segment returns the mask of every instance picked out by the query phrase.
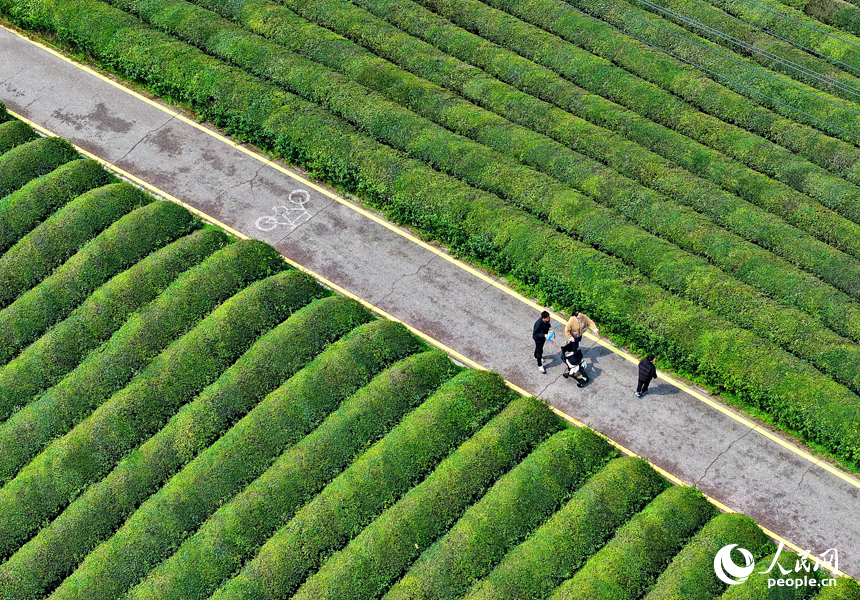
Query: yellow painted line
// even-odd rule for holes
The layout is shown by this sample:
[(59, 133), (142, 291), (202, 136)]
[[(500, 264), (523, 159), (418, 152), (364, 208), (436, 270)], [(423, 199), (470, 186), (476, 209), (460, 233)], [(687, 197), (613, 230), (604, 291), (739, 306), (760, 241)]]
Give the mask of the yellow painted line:
[[(408, 330), (428, 343), (438, 348), (465, 365), (477, 370), (488, 370), (487, 368), (421, 331), (326, 278), (320, 274), (282, 255), (282, 259), (295, 268), (318, 280), (325, 286), (342, 295), (352, 299), (371, 311), (387, 319), (404, 325)], [(246, 235), (126, 171), (107, 161), (73, 144), (78, 152), (96, 161), (154, 194), (184, 207), (205, 221), (223, 229), (235, 237), (245, 240), (250, 238)], [(663, 469), (603, 434), (594, 430), (579, 420), (548, 404), (551, 411), (564, 420), (578, 427), (587, 429), (601, 437), (628, 456), (639, 458), (664, 477), (676, 485), (691, 486), (675, 475)], [(783, 544), (799, 554), (803, 552), (800, 547), (771, 531), (759, 525), (765, 534)], [(10, 115), (28, 124), (46, 136), (58, 137), (56, 134), (12, 111), (7, 109)], [(636, 362), (635, 358), (587, 333), (589, 338), (609, 348), (614, 352), (632, 362)], [(705, 498), (723, 512), (738, 512), (708, 495), (703, 494)], [(520, 395), (526, 397), (534, 395), (506, 380), (506, 385)], [(510, 294), (537, 307), (541, 310), (539, 306), (510, 290)], [(681, 387), (686, 387), (663, 374), (664, 379)], [(832, 570), (838, 576), (846, 576), (840, 571)], [(693, 390), (687, 389), (688, 393), (695, 394)], [(709, 398), (708, 404), (715, 404)]]
[[(249, 156), (334, 200), (413, 243), (427, 250), (538, 311), (545, 309), (540, 305), (466, 264), (452, 257), (411, 234), (332, 192), (294, 173), (264, 156), (252, 151), (184, 116), (124, 86), (44, 45), (22, 36), (13, 30), (3, 27), (9, 31), (61, 59), (171, 116), (177, 118), (216, 139), (243, 152)], [(804, 459), (820, 467), (855, 487), (860, 488), (860, 481), (765, 429), (748, 419), (664, 373), (658, 372), (659, 378), (676, 387), (739, 423), (753, 430)], [(158, 190), (146, 182), (85, 150), (76, 146), (79, 152), (105, 165), (128, 179), (160, 196), (181, 205), (201, 218), (222, 228), (239, 238), (246, 239), (246, 236), (165, 192)], [(586, 337), (632, 363), (639, 362), (636, 358), (603, 339), (586, 332)], [(7, 109), (10, 114), (25, 122), (46, 135), (57, 136), (53, 132)], [(552, 313), (552, 317), (561, 323), (568, 321), (563, 315)]]
[[(34, 41), (7, 27), (0, 25), (9, 32), (41, 48), (56, 57), (115, 87), (120, 90), (234, 148), (295, 180), (305, 186), (311, 188), (449, 262), (523, 303), (539, 311), (543, 310), (542, 306), (527, 298), (472, 267), (450, 256), (406, 231), (309, 180), (294, 173), (270, 159), (241, 145), (187, 117), (126, 87), (121, 84), (41, 43)], [(689, 394), (714, 409), (751, 429), (854, 486), (860, 489), (860, 480), (847, 474), (800, 448), (760, 427), (755, 423), (660, 371), (659, 378)], [(155, 193), (183, 206), (206, 221), (212, 222), (239, 237), (246, 237), (222, 223), (218, 223), (197, 209), (161, 191)], [(634, 363), (638, 360), (604, 340), (586, 332), (587, 338)], [(123, 176), (152, 191), (152, 186), (132, 175), (123, 171)], [(81, 153), (101, 162), (117, 172), (122, 172), (117, 167), (79, 148)], [(10, 111), (13, 115), (48, 135), (56, 135)], [(554, 312), (552, 316), (558, 321), (565, 322), (566, 318)]]
[[(236, 149), (306, 186), (311, 188), (447, 261), (512, 297), (540, 312), (543, 307), (467, 264), (452, 257), (388, 221), (326, 189), (278, 164), (271, 159), (249, 149), (163, 105), (140, 94), (107, 77), (85, 65), (79, 63), (49, 47), (23, 36), (15, 30), (3, 27), (8, 31), (122, 91)], [(760, 434), (854, 486), (860, 489), (860, 480), (843, 472), (808, 452), (773, 434), (755, 423), (660, 371), (659, 378), (689, 394), (714, 409)], [(586, 332), (587, 338), (635, 364), (637, 359), (604, 340)], [(216, 223), (211, 217), (171, 196), (160, 191), (156, 193), (187, 208), (206, 221)], [(131, 174), (123, 172), (123, 176), (148, 189), (154, 188)], [(119, 172), (118, 168), (85, 151), (79, 150), (84, 154), (93, 158)], [(216, 224), (238, 237), (246, 237), (222, 223)], [(49, 135), (55, 135), (19, 116), (14, 115)], [(552, 317), (562, 323), (567, 321), (562, 315), (553, 312)]]
[[(645, 461), (649, 466), (676, 485), (690, 487), (690, 485), (673, 474), (668, 472), (620, 444), (600, 433), (595, 431), (580, 421), (551, 406), (549, 407), (555, 414), (576, 426), (588, 429), (606, 440), (625, 454)], [(757, 523), (757, 524), (767, 536), (779, 542), (798, 554), (803, 554), (805, 550), (781, 536)], [(737, 511), (712, 497), (702, 493), (704, 498), (715, 506), (722, 512), (737, 513)], [(830, 571), (837, 577), (847, 576), (842, 572), (829, 566)], [(810, 551), (810, 556), (817, 556)]]
[[(271, 159), (251, 150), (163, 105), (134, 91), (49, 47), (28, 38), (11, 29), (3, 28), (95, 77), (179, 120), (230, 146), (352, 210), (449, 262), (532, 308), (540, 312), (543, 307), (467, 264), (452, 257), (404, 230), (355, 204), (276, 163)], [(676, 387), (716, 410), (856, 487), (860, 488), (860, 481), (785, 440), (666, 374), (659, 371), (659, 378)], [(401, 323), (417, 336), (446, 352), (460, 362), (475, 369), (488, 370), (481, 365), (323, 277), (286, 257), (281, 257), (295, 268), (314, 277), (330, 288), (354, 300), (387, 319)], [(101, 158), (76, 146), (77, 150), (153, 193), (184, 207), (202, 219), (221, 228), (240, 239), (249, 239), (242, 233)], [(638, 362), (636, 358), (603, 339), (586, 332), (587, 338), (633, 363)], [(44, 134), (56, 137), (54, 133), (14, 112), (6, 110), (13, 116), (27, 123)], [(646, 460), (652, 468), (677, 485), (688, 485), (680, 479)], [(549, 407), (558, 415), (574, 425), (588, 428), (585, 424), (555, 408)], [(799, 547), (763, 528), (767, 535), (798, 551)], [(627, 455), (639, 457), (635, 453), (606, 437), (602, 436)], [(722, 511), (736, 512), (713, 498), (704, 496)], [(523, 396), (531, 396), (528, 392), (506, 380), (508, 386)], [(561, 324), (568, 320), (558, 313), (551, 314)]]

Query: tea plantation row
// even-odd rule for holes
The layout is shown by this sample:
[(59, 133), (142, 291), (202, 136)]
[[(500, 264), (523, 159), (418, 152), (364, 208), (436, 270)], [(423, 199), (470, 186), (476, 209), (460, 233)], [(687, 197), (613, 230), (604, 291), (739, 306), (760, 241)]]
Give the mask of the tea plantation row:
[[(14, 258), (22, 268), (7, 271), (19, 287), (8, 288), (2, 323), (10, 340), (1, 368), (3, 484), (0, 488), (0, 589), (1, 598), (374, 598), (623, 598), (714, 597), (726, 588), (712, 573), (713, 553), (728, 543), (739, 543), (760, 558), (773, 548), (754, 522), (738, 515), (721, 515), (692, 488), (671, 487), (640, 459), (621, 458), (609, 444), (589, 431), (568, 427), (535, 398), (518, 398), (496, 374), (463, 370), (397, 325), (374, 317), (355, 302), (330, 294), (307, 276), (287, 268), (271, 247), (255, 241), (235, 242), (216, 229), (204, 227), (182, 208), (152, 199), (77, 155), (65, 141), (38, 139), (18, 123), (0, 161), (9, 192), (0, 201), (0, 220), (8, 234), (0, 264)], [(821, 598), (855, 598), (860, 590), (852, 581), (841, 580)], [(14, 171), (4, 159), (17, 150), (33, 153)], [(700, 595), (678, 595), (693, 580)], [(809, 598), (817, 587), (796, 591)]]
[[(398, 220), (416, 226), (470, 256), (533, 285), (559, 306), (581, 306), (622, 339), (656, 351), (677, 368), (692, 372), (770, 414), (775, 421), (850, 462), (860, 456), (856, 390), (860, 389), (856, 276), (856, 259), (771, 214), (747, 204), (762, 226), (722, 230), (704, 214), (693, 212), (692, 190), (675, 194), (684, 177), (662, 190), (645, 187), (677, 169), (644, 147), (636, 151), (642, 162), (628, 173), (652, 171), (658, 175), (627, 179), (562, 144), (564, 126), (540, 132), (452, 96), (450, 92), (391, 63), (384, 78), (372, 76), (381, 61), (355, 45), (315, 50), (312, 38), (293, 35), (300, 27), (319, 32), (321, 24), (349, 37), (369, 13), (354, 14), (344, 2), (287, 4), (302, 16), (261, 0), (228, 4), (224, 16), (237, 17), (265, 7), (266, 12), (249, 19), (271, 42), (191, 4), (177, 1), (115, 2), (171, 35), (97, 0), (56, 3), (48, 0), (0, 4), (1, 10), (21, 23), (51, 31), (167, 95), (188, 101), (207, 117), (338, 184), (361, 193)], [(454, 8), (434, 7), (454, 18), (481, 23), (488, 36), (513, 18), (497, 11), (478, 18), (489, 7), (462, 0)], [(19, 466), (56, 433), (46, 426), (32, 441), (18, 443), (19, 432), (31, 426), (31, 417), (22, 412), (19, 428), (2, 443)], [(854, 183), (806, 162), (791, 172), (799, 196), (808, 191), (799, 172), (853, 194)], [(511, 97), (501, 103), (515, 113), (523, 94), (462, 67), (462, 88), (486, 84)], [(439, 53), (470, 34), (451, 25), (424, 28), (427, 37), (439, 32)], [(384, 15), (393, 21), (399, 14), (418, 24), (427, 10), (406, 1)], [(768, 154), (771, 163), (784, 166), (778, 145), (756, 141), (753, 147)], [(744, 200), (724, 190), (725, 207), (745, 215)], [(616, 68), (600, 80), (632, 89)], [(727, 141), (754, 135), (724, 123)], [(854, 226), (835, 212), (824, 212), (823, 219), (843, 219), (845, 232)], [(529, 38), (518, 29), (510, 44), (524, 44)], [(751, 230), (769, 230), (775, 228), (770, 242)], [(677, 106), (653, 97), (651, 106)], [(576, 19), (567, 12), (556, 28)], [(551, 114), (566, 122), (559, 105)], [(573, 45), (554, 38), (565, 52)], [(181, 39), (229, 62), (210, 56)], [(833, 141), (842, 153), (848, 145)], [(679, 122), (705, 122), (697, 117)], [(635, 86), (656, 86), (631, 80)]]

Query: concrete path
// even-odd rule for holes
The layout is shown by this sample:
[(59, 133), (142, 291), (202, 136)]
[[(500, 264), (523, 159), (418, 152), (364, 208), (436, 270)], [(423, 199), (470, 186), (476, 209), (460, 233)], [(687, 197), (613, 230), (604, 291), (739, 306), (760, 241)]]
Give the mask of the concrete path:
[[(492, 281), (333, 194), (177, 115), (174, 111), (131, 93), (6, 30), (0, 28), (0, 99), (9, 109), (236, 230), (274, 245), (284, 255), (482, 366), (500, 373), (509, 381), (605, 435), (730, 508), (749, 515), (777, 535), (816, 555), (836, 547), (841, 571), (860, 577), (860, 484), (856, 478), (839, 473), (698, 393), (659, 379), (646, 399), (635, 399), (636, 363), (607, 344), (584, 340), (592, 382), (582, 390), (561, 377), (562, 367), (557, 355), (547, 363), (548, 375), (539, 374), (532, 356), (531, 328), (541, 308)], [(546, 353), (558, 352), (558, 345), (549, 341)]]

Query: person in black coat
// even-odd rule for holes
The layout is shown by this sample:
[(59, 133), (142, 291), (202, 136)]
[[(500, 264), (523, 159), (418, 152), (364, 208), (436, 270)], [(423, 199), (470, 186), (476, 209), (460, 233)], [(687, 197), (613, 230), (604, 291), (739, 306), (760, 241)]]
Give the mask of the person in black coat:
[(656, 368), (653, 363), (655, 359), (654, 355), (649, 355), (638, 364), (638, 383), (636, 393), (635, 392), (636, 397), (642, 397), (646, 395), (651, 380), (657, 378), (657, 373)]
[(535, 346), (534, 356), (537, 361), (538, 369), (542, 373), (546, 374), (546, 370), (543, 366), (542, 361), (544, 345), (547, 339), (550, 329), (550, 315), (548, 311), (543, 311), (533, 327), (533, 339)]

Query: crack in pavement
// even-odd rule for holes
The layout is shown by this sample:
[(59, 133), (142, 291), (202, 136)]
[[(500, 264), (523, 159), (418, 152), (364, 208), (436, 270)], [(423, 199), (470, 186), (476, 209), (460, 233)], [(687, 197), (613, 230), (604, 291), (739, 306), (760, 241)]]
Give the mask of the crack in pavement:
[(401, 281), (408, 277), (415, 277), (420, 271), (426, 267), (438, 257), (434, 253), (431, 258), (427, 262), (420, 266), (412, 273), (407, 273), (398, 278), (397, 280), (392, 283), (390, 291), (374, 303), (378, 306), (382, 307), (382, 302), (394, 293), (395, 289)]
[(545, 393), (549, 388), (551, 386), (557, 383), (562, 376), (563, 375), (559, 374), (553, 380), (546, 384), (546, 385), (538, 394), (534, 394), (534, 396), (539, 398), (543, 397)]
[(15, 78), (26, 70), (26, 68), (22, 67), (21, 69), (7, 78), (1, 81), (0, 80), (0, 84), (6, 84), (10, 81)]
[(806, 474), (810, 472), (812, 469), (818, 465), (818, 462), (809, 465), (803, 472), (797, 485), (790, 495), (792, 496), (796, 494), (800, 489), (802, 485)]
[[(24, 113), (34, 104), (40, 100), (40, 98), (36, 97), (20, 109), (19, 112)], [(50, 122), (51, 118), (46, 119), (46, 124)], [(39, 91), (39, 92), (47, 86), (42, 86), (44, 87), (37, 91)]]
[(727, 448), (723, 451), (718, 454), (714, 459), (705, 469), (702, 476), (694, 482), (694, 487), (698, 488), (701, 482), (707, 475), (708, 470), (724, 455), (737, 443), (754, 431), (754, 428), (750, 427), (745, 433), (735, 440), (731, 442)]
[(245, 180), (238, 181), (238, 182), (225, 188), (213, 197), (213, 202), (217, 202), (228, 193), (233, 190), (246, 185), (253, 187), (253, 183), (260, 175), (267, 163), (262, 163), (251, 177)]
[(163, 127), (167, 125), (177, 117), (173, 114), (168, 120), (156, 127), (147, 132), (143, 137), (139, 140), (121, 157), (114, 162), (114, 164), (118, 164), (124, 160), (130, 154), (142, 143), (149, 138), (149, 136)]
[(480, 289), (475, 291), (466, 297), (473, 298), (477, 297), (481, 295), (494, 284), (490, 283), (487, 283), (484, 287)]

